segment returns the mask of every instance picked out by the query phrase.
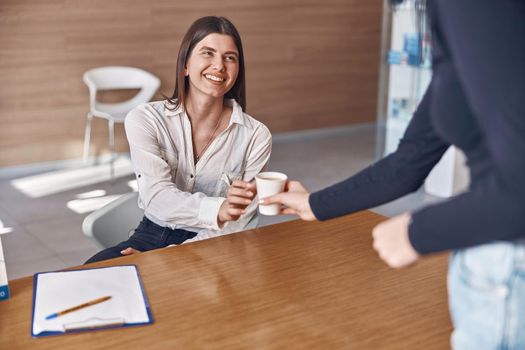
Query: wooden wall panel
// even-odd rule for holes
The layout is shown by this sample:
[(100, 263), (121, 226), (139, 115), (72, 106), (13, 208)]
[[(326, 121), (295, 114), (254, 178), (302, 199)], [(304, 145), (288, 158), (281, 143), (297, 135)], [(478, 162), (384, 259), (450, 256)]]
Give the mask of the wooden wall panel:
[[(141, 67), (161, 77), (161, 92), (171, 95), (174, 83), (176, 57), (181, 38), (193, 20), (205, 15), (224, 15), (231, 19), (239, 29), (245, 46), (247, 70), (248, 112), (268, 125), (273, 133), (374, 121), (378, 78), (381, 11), (381, 1), (339, 0), (314, 1), (310, 0), (206, 0), (202, 1), (162, 0), (155, 1), (135, 0), (1, 0), (0, 6), (0, 166), (81, 157), (88, 93), (81, 79), (83, 72), (92, 67), (111, 65), (127, 65)], [(93, 131), (92, 153), (107, 152), (107, 123), (97, 119)], [(117, 150), (124, 151), (128, 148), (120, 125), (117, 129)]]

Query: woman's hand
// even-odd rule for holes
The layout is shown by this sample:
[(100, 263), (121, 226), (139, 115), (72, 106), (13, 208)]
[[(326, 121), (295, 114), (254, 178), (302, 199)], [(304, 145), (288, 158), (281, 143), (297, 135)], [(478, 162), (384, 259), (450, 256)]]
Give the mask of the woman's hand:
[(260, 200), (259, 204), (265, 205), (272, 204), (279, 204), (285, 206), (280, 211), (281, 214), (298, 215), (302, 220), (311, 221), (317, 220), (311, 209), (309, 202), (310, 193), (306, 189), (299, 181), (287, 181), (284, 192), (271, 196), (265, 198)]
[(417, 252), (412, 246), (409, 240), (408, 233), (408, 227), (411, 217), (409, 213), (406, 213), (392, 218), (377, 225), (372, 232), (374, 242), (373, 243), (374, 249), (378, 252), (381, 259), (387, 263), (390, 267), (397, 268), (405, 267), (416, 263), (419, 258), (419, 254)]
[(140, 251), (130, 247), (128, 247), (120, 252), (121, 254), (125, 256), (130, 255), (142, 253)]
[(235, 180), (231, 185), (228, 190), (226, 199), (220, 207), (218, 215), (219, 226), (221, 226), (228, 221), (234, 221), (244, 214), (246, 208), (252, 201), (256, 194), (256, 190), (255, 183), (248, 182), (239, 180)]

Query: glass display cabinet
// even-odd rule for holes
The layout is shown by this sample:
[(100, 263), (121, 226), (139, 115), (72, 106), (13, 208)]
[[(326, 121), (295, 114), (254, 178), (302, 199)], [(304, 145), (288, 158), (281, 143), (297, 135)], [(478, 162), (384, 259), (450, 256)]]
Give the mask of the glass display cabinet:
[[(402, 136), (429, 84), (432, 76), (430, 35), (425, 22), (424, 7), (418, 0), (406, 1), (392, 10), (389, 0), (384, 0), (383, 9), (381, 56), (379, 91), (377, 110), (377, 135), (376, 158), (381, 158), (395, 151)], [(463, 153), (451, 146), (438, 164), (429, 175), (425, 183), (425, 189), (427, 193), (441, 197), (449, 197), (463, 190), (468, 184), (468, 171), (464, 164), (465, 159)]]

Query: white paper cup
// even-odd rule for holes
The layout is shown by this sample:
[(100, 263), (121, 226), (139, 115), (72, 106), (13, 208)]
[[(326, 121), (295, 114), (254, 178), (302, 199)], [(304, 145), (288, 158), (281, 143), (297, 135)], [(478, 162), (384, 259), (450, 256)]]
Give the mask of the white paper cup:
[[(258, 196), (259, 199), (263, 199), (270, 196), (283, 192), (287, 178), (287, 175), (279, 172), (262, 172), (255, 176)], [(272, 204), (268, 205), (259, 205), (259, 212), (264, 215), (276, 215), (279, 213), (280, 205), (278, 204)]]

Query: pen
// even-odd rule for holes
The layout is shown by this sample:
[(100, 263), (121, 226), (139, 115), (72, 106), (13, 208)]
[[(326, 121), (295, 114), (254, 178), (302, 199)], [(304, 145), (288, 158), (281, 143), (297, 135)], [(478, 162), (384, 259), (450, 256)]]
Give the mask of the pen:
[(88, 307), (94, 305), (104, 302), (112, 298), (110, 297), (112, 296), (105, 296), (100, 298), (92, 300), (87, 302), (67, 309), (51, 314), (50, 315), (46, 317), (46, 320), (52, 319), (62, 315)]

